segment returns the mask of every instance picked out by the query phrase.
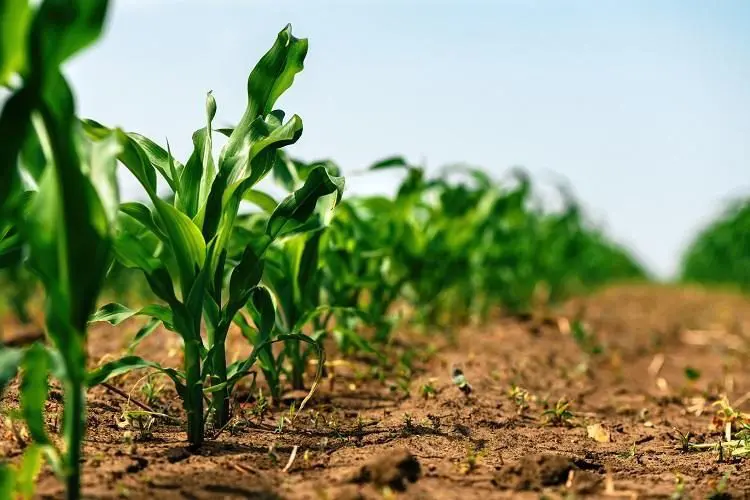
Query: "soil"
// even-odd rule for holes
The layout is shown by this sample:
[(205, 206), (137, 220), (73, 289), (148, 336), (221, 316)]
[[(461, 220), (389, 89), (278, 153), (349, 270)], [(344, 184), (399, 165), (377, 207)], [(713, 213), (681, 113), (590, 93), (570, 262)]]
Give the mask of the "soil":
[[(486, 498), (750, 498), (750, 462), (711, 449), (683, 451), (678, 433), (691, 433), (691, 443), (717, 443), (725, 430), (714, 403), (724, 394), (736, 410), (750, 412), (750, 300), (733, 294), (690, 288), (627, 285), (615, 287), (524, 318), (497, 317), (487, 325), (462, 327), (446, 332), (400, 331), (387, 351), (388, 363), (379, 371), (365, 359), (342, 358), (331, 348), (328, 355), (329, 374), (305, 409), (279, 427), (279, 418), (290, 415), (290, 401), (299, 402), (305, 394), (293, 394), (259, 418), (255, 394), (241, 388), (235, 403), (235, 420), (197, 452), (188, 451), (180, 424), (158, 417), (146, 433), (123, 425), (124, 410), (138, 410), (133, 401), (145, 402), (143, 372), (113, 379), (113, 389), (98, 387), (90, 390), (83, 484), (86, 498), (206, 499), (211, 498), (308, 499), (403, 498), (428, 499)], [(93, 365), (121, 352), (143, 320), (130, 320), (119, 327), (97, 326), (91, 330), (89, 349)], [(172, 366), (179, 363), (179, 341), (172, 333), (159, 331), (144, 341), (135, 352)], [(153, 377), (152, 383), (166, 386), (148, 403), (159, 411), (181, 418), (180, 403), (164, 379)], [(14, 433), (6, 421), (0, 431), (0, 454), (16, 459), (22, 452), (23, 428)], [(62, 485), (45, 469), (37, 485), (39, 498), (62, 498)], [(53, 392), (47, 407), (50, 427), (53, 432), (61, 411), (60, 392)], [(247, 353), (247, 347), (234, 331), (230, 351), (236, 358)], [(456, 369), (462, 371), (469, 386), (458, 387), (451, 378)], [(574, 320), (581, 319), (586, 339), (574, 336)], [(7, 407), (17, 404), (13, 387), (5, 397)], [(13, 338), (13, 325), (6, 321), (5, 334)], [(560, 419), (549, 413), (560, 402)], [(132, 392), (132, 401), (112, 391)]]

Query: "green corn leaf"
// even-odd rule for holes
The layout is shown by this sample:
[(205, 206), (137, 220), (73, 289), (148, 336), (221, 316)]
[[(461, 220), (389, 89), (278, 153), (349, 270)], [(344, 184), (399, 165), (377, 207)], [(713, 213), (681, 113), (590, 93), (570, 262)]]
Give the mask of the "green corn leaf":
[(251, 246), (247, 246), (238, 264), (234, 269), (231, 276), (229, 286), (229, 300), (226, 310), (226, 318), (233, 318), (238, 311), (246, 304), (254, 288), (260, 281), (263, 275), (264, 264), (255, 251)]
[(316, 168), (312, 171), (302, 187), (290, 195), (280, 203), (269, 219), (265, 233), (272, 239), (282, 237), (286, 234), (290, 234), (304, 224), (312, 214), (319, 199), (327, 195), (336, 194), (335, 203), (339, 202), (343, 193), (344, 185), (344, 177), (331, 177), (323, 166)]
[(232, 132), (220, 156), (219, 164), (223, 165), (227, 159), (242, 156), (241, 150), (245, 148), (251, 125), (258, 117), (262, 117), (270, 113), (278, 97), (291, 86), (296, 74), (302, 71), (305, 57), (307, 53), (308, 43), (306, 39), (298, 39), (291, 34), (291, 25), (287, 25), (278, 35), (274, 44), (271, 48), (260, 60), (251, 72), (248, 81), (248, 104), (244, 114), (239, 123)]
[(34, 496), (35, 484), (43, 463), (43, 446), (35, 444), (31, 444), (24, 452), (17, 476), (17, 490), (23, 499), (30, 499)]
[(293, 265), (294, 256), (300, 254), (304, 243), (300, 237), (286, 240), (283, 245), (271, 247), (265, 260), (264, 284), (273, 292), (273, 296), (283, 314), (278, 315), (277, 321), (282, 324), (282, 331), (291, 332), (291, 328), (299, 315), (301, 305), (299, 301), (295, 299), (295, 294), (298, 268)]
[(31, 18), (32, 11), (28, 0), (0, 0), (0, 86), (7, 84), (10, 76), (15, 73), (23, 72), (26, 62), (26, 55), (25, 46), (28, 28)]
[(177, 173), (182, 171), (183, 165), (172, 157), (168, 141), (166, 150), (150, 139), (140, 134), (128, 131), (127, 136), (138, 145), (145, 154), (152, 166), (157, 169), (166, 181), (173, 192), (179, 192)]
[(276, 312), (270, 292), (263, 286), (255, 287), (251, 296), (251, 300), (248, 306), (248, 310), (260, 334), (260, 341), (265, 342), (270, 338), (276, 319)]
[(283, 151), (279, 150), (277, 153), (275, 161), (272, 168), (272, 174), (275, 181), (285, 189), (290, 192), (298, 189), (302, 182), (299, 177), (297, 169), (299, 163), (294, 160), (287, 154)]
[(193, 151), (184, 168), (179, 179), (180, 189), (176, 197), (176, 204), (177, 208), (185, 213), (192, 219), (198, 214), (200, 207), (200, 195), (203, 176), (205, 168), (203, 163), (206, 156), (210, 156), (210, 150), (205, 150), (207, 142), (210, 146), (210, 140), (206, 128), (202, 128), (193, 133), (192, 139), (194, 147)]
[(257, 206), (270, 215), (275, 210), (279, 203), (271, 196), (263, 192), (251, 189), (244, 193), (243, 200), (251, 203)]
[(154, 201), (161, 219), (162, 225), (168, 237), (180, 271), (180, 276), (183, 293), (190, 289), (195, 278), (202, 266), (206, 255), (206, 244), (200, 230), (191, 219), (171, 205), (159, 199), (155, 199)]
[[(146, 241), (147, 237), (140, 237), (129, 232), (121, 231), (115, 238), (113, 242), (113, 251), (116, 257), (117, 261), (125, 267), (143, 270), (147, 274), (154, 272), (156, 269), (163, 265), (162, 261), (154, 255), (154, 251), (149, 251), (146, 245)], [(156, 249), (156, 244), (154, 244), (154, 250)]]
[[(51, 155), (45, 153), (45, 147), (49, 150), (44, 127), (40, 120), (38, 115), (32, 115), (32, 129), (34, 133), (27, 134), (20, 153), (20, 169), (24, 174), (23, 179), (24, 189), (32, 192), (36, 192), (38, 188), (38, 182), (48, 163), (47, 157)], [(43, 147), (41, 138), (44, 138), (45, 146)], [(83, 144), (84, 147), (89, 145)]]
[(259, 118), (252, 124), (253, 129), (251, 133), (252, 140), (248, 144), (246, 163), (249, 167), (249, 176), (243, 167), (245, 163), (238, 163), (233, 169), (232, 181), (239, 179), (243, 179), (241, 193), (261, 180), (273, 167), (276, 162), (278, 150), (284, 147), (295, 143), (301, 135), (303, 130), (303, 124), (300, 116), (294, 115), (283, 125), (269, 127), (266, 120)]
[(366, 320), (367, 316), (364, 312), (354, 307), (333, 306), (327, 305), (320, 305), (308, 311), (302, 316), (299, 319), (294, 325), (292, 331), (295, 332), (300, 332), (303, 328), (306, 325), (318, 317), (328, 313), (348, 314), (356, 316)]
[(117, 219), (119, 206), (119, 192), (116, 174), (117, 158), (122, 148), (116, 134), (110, 134), (97, 141), (81, 141), (87, 146), (88, 152), (87, 160), (90, 180), (101, 203), (109, 223), (114, 225)]
[(374, 355), (382, 360), (386, 360), (386, 357), (380, 350), (376, 349), (358, 332), (348, 328), (340, 328), (336, 327), (333, 331), (334, 336), (339, 346), (350, 344), (356, 347), (358, 351), (367, 352)]
[(90, 119), (85, 119), (80, 121), (86, 134), (93, 138), (101, 138), (113, 132), (117, 135), (122, 148), (118, 158), (129, 171), (134, 175), (151, 199), (158, 198), (156, 191), (157, 189), (157, 183), (156, 170), (149, 159), (148, 151), (150, 150), (149, 144), (145, 144), (138, 137), (134, 138), (119, 129), (110, 129), (99, 123)]
[[(245, 150), (243, 154), (247, 154), (248, 161), (243, 163), (232, 159), (227, 163), (220, 163), (220, 170), (213, 184), (208, 198), (203, 228), (204, 238), (208, 241), (216, 238), (216, 251), (209, 265), (211, 269), (217, 270), (221, 253), (229, 242), (243, 195), (249, 189), (269, 172), (275, 160), (276, 151), (280, 148), (293, 143), (299, 138), (302, 132), (302, 123), (298, 116), (294, 116), (289, 122), (271, 131), (269, 135), (261, 137)], [(260, 117), (256, 122), (258, 127), (268, 129)], [(246, 172), (246, 165), (250, 165), (250, 171)]]
[(29, 53), (32, 73), (39, 77), (53, 73), (71, 56), (96, 41), (103, 29), (108, 6), (108, 0), (92, 0), (84, 2), (52, 1), (43, 1), (31, 25), (31, 49)]
[[(140, 328), (128, 346), (128, 354), (132, 354), (135, 348), (142, 340), (155, 331), (162, 322), (156, 318), (151, 318), (144, 326)], [(164, 325), (168, 328), (174, 330), (168, 325)]]
[(164, 368), (160, 364), (146, 360), (137, 356), (126, 356), (117, 360), (106, 363), (91, 371), (87, 375), (87, 386), (92, 387), (107, 381), (114, 377), (140, 369), (151, 368), (167, 375), (175, 383), (178, 393), (183, 394), (185, 388), (184, 381), (185, 377), (183, 373), (171, 368)]
[[(22, 185), (17, 166), (18, 162), (18, 156), (21, 151), (29, 131), (32, 130), (31, 123), (31, 117), (32, 111), (37, 104), (38, 97), (31, 89), (25, 88), (14, 94), (5, 102), (0, 115), (0, 135), (3, 139), (3, 146), (0, 150), (0, 215), (9, 210), (22, 194)], [(1, 37), (4, 32), (0, 32)]]
[[(170, 274), (163, 268), (158, 268), (144, 273), (147, 281), (151, 289), (156, 295), (158, 297), (163, 300), (174, 310), (181, 305), (175, 294), (174, 287)], [(180, 329), (175, 326), (178, 331)]]
[(99, 308), (89, 319), (89, 323), (102, 322), (107, 322), (114, 326), (118, 325), (124, 321), (134, 316), (149, 316), (162, 322), (171, 327), (173, 322), (172, 315), (172, 311), (167, 307), (156, 304), (149, 305), (139, 310), (133, 310), (119, 303), (109, 303)]
[(109, 303), (99, 308), (89, 319), (89, 323), (93, 323), (103, 321), (105, 321), (113, 325), (117, 325), (136, 314), (136, 311), (132, 310), (121, 304), (117, 303)]
[(5, 462), (0, 462), (0, 498), (7, 499), (13, 499), (16, 491), (17, 491), (16, 484), (18, 473), (13, 465)]
[(164, 231), (159, 227), (154, 219), (151, 209), (142, 203), (138, 202), (128, 202), (120, 204), (119, 209), (125, 214), (131, 217), (140, 223), (145, 228), (149, 230), (167, 245), (171, 243)]
[(400, 156), (394, 156), (380, 160), (369, 167), (368, 170), (381, 170), (395, 168), (409, 168), (409, 165), (405, 158)]
[[(53, 82), (49, 80), (41, 115), (51, 144), (53, 167), (45, 170), (40, 183), (39, 194), (31, 204), (28, 223), (24, 226), (25, 236), (30, 248), (29, 261), (39, 274), (51, 300), (50, 321), (61, 321), (60, 332), (50, 330), (50, 335), (60, 344), (75, 348), (74, 344), (59, 336), (69, 324), (76, 331), (82, 331), (93, 308), (104, 276), (111, 263), (110, 246), (110, 227), (107, 220), (107, 213), (89, 178), (82, 173), (74, 136), (76, 132), (72, 94), (64, 79), (58, 74)], [(102, 191), (112, 192), (116, 187), (104, 187), (105, 182), (115, 182), (114, 176), (101, 175), (96, 179)], [(98, 154), (98, 161), (105, 162), (104, 155)], [(115, 152), (115, 148), (109, 148), (110, 154)]]
[(207, 199), (213, 182), (216, 175), (216, 168), (213, 157), (213, 148), (212, 135), (213, 137), (212, 123), (217, 111), (216, 101), (211, 92), (208, 92), (206, 99), (206, 130), (203, 147), (203, 154), (202, 158), (203, 172), (200, 188), (198, 206), (202, 207)]
[(197, 130), (193, 135), (193, 151), (180, 178), (180, 190), (176, 199), (178, 208), (194, 219), (200, 213), (207, 199), (216, 174), (216, 169), (213, 158), (212, 133), (212, 122), (216, 114), (216, 101), (210, 91), (206, 98), (206, 127)]
[(320, 240), (323, 233), (320, 229), (308, 235), (304, 244), (302, 251), (298, 253), (300, 259), (293, 264), (297, 271), (295, 287), (296, 300), (305, 307), (314, 306), (319, 302), (320, 286), (317, 278), (319, 265)]
[(48, 383), (49, 357), (43, 345), (34, 343), (25, 353), (22, 365), (23, 369), (23, 374), (19, 391), (21, 408), (22, 413), (32, 439), (39, 444), (50, 444), (46, 429), (44, 410), (48, 395)]
[(9, 383), (14, 379), (17, 373), (23, 359), (24, 353), (22, 349), (0, 346), (0, 397), (2, 396)]
[(223, 382), (218, 384), (211, 386), (203, 388), (203, 392), (207, 394), (211, 394), (212, 393), (217, 392), (227, 387), (228, 383), (227, 382)]
[(258, 341), (259, 335), (258, 329), (251, 327), (246, 318), (242, 314), (238, 312), (233, 318), (233, 322), (239, 327), (242, 334), (248, 341), (251, 345), (255, 345)]

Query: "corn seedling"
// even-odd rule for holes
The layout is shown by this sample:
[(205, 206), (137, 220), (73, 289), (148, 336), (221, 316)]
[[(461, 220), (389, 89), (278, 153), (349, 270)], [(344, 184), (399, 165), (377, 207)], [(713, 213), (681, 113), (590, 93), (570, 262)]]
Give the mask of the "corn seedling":
[[(276, 41), (251, 72), (248, 81), (248, 105), (238, 125), (232, 129), (215, 130), (229, 137), (216, 162), (212, 155), (216, 101), (210, 92), (206, 100), (206, 125), (193, 134), (194, 151), (184, 166), (173, 158), (169, 150), (136, 133), (115, 132), (125, 146), (118, 158), (138, 180), (149, 197), (152, 207), (133, 201), (119, 206), (120, 227), (114, 250), (121, 265), (142, 271), (155, 295), (167, 304), (153, 304), (136, 311), (114, 302), (103, 307), (90, 320), (105, 321), (115, 325), (134, 315), (145, 315), (163, 324), (183, 338), (183, 371), (170, 369), (133, 355), (101, 366), (93, 376), (97, 383), (134, 369), (151, 368), (167, 374), (176, 385), (187, 415), (187, 435), (192, 447), (200, 446), (204, 438), (204, 393), (211, 396), (210, 410), (216, 428), (222, 428), (231, 420), (230, 395), (235, 384), (250, 373), (254, 363), (269, 354), (272, 342), (306, 342), (320, 347), (313, 339), (292, 329), (272, 337), (277, 311), (268, 289), (261, 285), (268, 251), (278, 240), (319, 227), (321, 217), (315, 211), (319, 199), (326, 198), (330, 209), (339, 201), (343, 190), (343, 178), (330, 176), (324, 165), (311, 169), (303, 185), (278, 204), (253, 187), (271, 171), (280, 168), (278, 150), (297, 141), (302, 132), (302, 120), (296, 115), (284, 122), (284, 112), (272, 109), (277, 98), (290, 87), (296, 74), (302, 70), (308, 40), (295, 38), (289, 25), (279, 33)], [(253, 353), (246, 359), (227, 365), (225, 342), (231, 323), (244, 320), (240, 312), (250, 300), (259, 306), (255, 324), (257, 330)], [(242, 249), (231, 244), (238, 227), (240, 202), (252, 202), (271, 212)], [(174, 193), (171, 203), (156, 195), (158, 173)], [(85, 122), (88, 133), (95, 137), (112, 132), (108, 128), (91, 120)], [(201, 337), (201, 324), (207, 328), (207, 344)]]

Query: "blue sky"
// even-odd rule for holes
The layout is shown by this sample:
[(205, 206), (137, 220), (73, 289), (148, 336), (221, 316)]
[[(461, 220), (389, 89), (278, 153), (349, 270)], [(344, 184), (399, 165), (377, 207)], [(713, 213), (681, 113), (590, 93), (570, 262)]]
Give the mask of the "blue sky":
[[(401, 154), (434, 170), (449, 162), (466, 162), (483, 167), (500, 178), (511, 166), (522, 165), (545, 185), (566, 177), (589, 211), (618, 240), (630, 246), (652, 270), (666, 277), (676, 270), (680, 253), (698, 229), (721, 210), (727, 199), (750, 192), (750, 2), (744, 0), (707, 2), (686, 0), (486, 1), (212, 1), (115, 0), (104, 40), (72, 62), (66, 70), (77, 92), (80, 115), (150, 136), (163, 143), (166, 137), (181, 160), (190, 155), (190, 134), (203, 123), (205, 93), (212, 89), (218, 103), (218, 125), (234, 124), (244, 110), (246, 75), (286, 23), (292, 23), (294, 35), (309, 38), (310, 47), (304, 70), (277, 106), (303, 118), (305, 131), (290, 153), (306, 160), (332, 158), (347, 172), (359, 169), (386, 155)], [(391, 192), (397, 177), (350, 177), (347, 190), (356, 193)], [(133, 182), (123, 179), (128, 196), (137, 195)]]

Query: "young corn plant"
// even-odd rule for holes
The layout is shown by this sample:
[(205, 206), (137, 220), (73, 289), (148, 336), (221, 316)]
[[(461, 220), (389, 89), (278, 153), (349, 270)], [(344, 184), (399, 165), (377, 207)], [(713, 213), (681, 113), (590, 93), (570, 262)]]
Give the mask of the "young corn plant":
[[(201, 446), (204, 436), (204, 393), (211, 397), (210, 411), (216, 427), (223, 428), (231, 420), (230, 393), (236, 383), (249, 374), (256, 360), (274, 342), (298, 341), (315, 342), (296, 331), (261, 339), (248, 358), (228, 366), (225, 344), (228, 332), (238, 313), (250, 299), (265, 293), (260, 284), (266, 265), (266, 253), (276, 241), (312, 228), (309, 221), (322, 197), (330, 200), (329, 209), (339, 202), (345, 181), (329, 174), (323, 164), (312, 169), (301, 186), (272, 208), (261, 230), (252, 232), (253, 238), (241, 249), (230, 243), (237, 229), (240, 204), (244, 200), (262, 204), (271, 197), (253, 188), (282, 161), (278, 150), (297, 141), (302, 133), (302, 120), (295, 115), (285, 122), (283, 111), (272, 108), (278, 97), (291, 86), (296, 74), (302, 70), (308, 46), (307, 40), (294, 37), (288, 24), (278, 35), (274, 44), (250, 73), (247, 86), (249, 103), (236, 128), (217, 130), (228, 138), (217, 160), (212, 155), (216, 101), (209, 92), (206, 102), (206, 125), (193, 134), (194, 151), (185, 165), (174, 159), (169, 150), (138, 134), (117, 132), (125, 148), (118, 158), (138, 180), (150, 199), (151, 207), (139, 202), (124, 203), (119, 207), (120, 229), (115, 240), (114, 250), (120, 264), (143, 271), (152, 290), (167, 305), (155, 304), (136, 311), (116, 303), (105, 305), (91, 320), (117, 324), (133, 315), (146, 315), (182, 337), (184, 358), (182, 371), (170, 369), (136, 356), (129, 356), (103, 365), (96, 371), (95, 380), (101, 382), (113, 376), (138, 368), (156, 368), (172, 379), (183, 402), (187, 417), (187, 435), (192, 447)], [(173, 192), (172, 203), (157, 195), (157, 172)], [(86, 121), (87, 132), (95, 137), (112, 132), (98, 122)], [(276, 314), (272, 306), (261, 310), (261, 324), (274, 323)], [(202, 336), (202, 324), (206, 331), (206, 342)]]
[[(102, 134), (96, 141), (87, 141), (76, 117), (73, 94), (59, 68), (65, 60), (94, 42), (101, 34), (108, 7), (107, 0), (73, 1), (65, 2), (46, 0), (34, 8), (26, 1), (1, 2), (0, 9), (3, 43), (0, 47), (0, 82), (13, 89), (0, 114), (0, 134), (3, 138), (0, 163), (0, 254), (6, 254), (12, 248), (23, 249), (24, 263), (35, 275), (45, 290), (45, 322), (48, 345), (37, 343), (25, 349), (0, 348), (0, 393), (20, 370), (22, 374), (19, 390), (21, 413), (34, 443), (26, 449), (18, 471), (12, 471), (10, 466), (0, 466), (0, 488), (5, 495), (14, 490), (29, 498), (33, 492), (33, 480), (45, 456), (55, 473), (65, 481), (67, 499), (80, 498), (81, 446), (85, 431), (85, 392), (89, 382), (86, 366), (86, 334), (88, 317), (93, 312), (112, 258), (111, 249), (118, 202), (118, 191), (115, 173), (117, 155), (120, 149), (115, 133)], [(44, 413), (50, 373), (61, 382), (64, 398), (61, 447), (48, 433)], [(19, 76), (20, 84), (11, 83), (11, 75)]]
[[(320, 344), (326, 334), (327, 326), (333, 314), (358, 314), (354, 308), (339, 307), (335, 302), (324, 303), (319, 255), (321, 237), (326, 231), (333, 214), (332, 207), (338, 201), (328, 194), (326, 198), (309, 218), (302, 232), (296, 232), (278, 240), (268, 248), (262, 280), (266, 287), (257, 289), (247, 307), (247, 312), (252, 319), (255, 327), (251, 326), (242, 315), (237, 315), (235, 319), (244, 335), (253, 345), (266, 344), (273, 338), (288, 337), (281, 352), (275, 357), (269, 344), (259, 350), (259, 362), (269, 386), (273, 400), (278, 403), (281, 398), (281, 378), (283, 373), (294, 390), (304, 389), (304, 373), (311, 353), (317, 351), (319, 362), (323, 362)], [(325, 166), (333, 172), (338, 174), (338, 168), (330, 162), (318, 162), (311, 164), (290, 160), (284, 155), (280, 154), (281, 161), (274, 171), (274, 175), (285, 188), (293, 190), (303, 185), (318, 168)], [(260, 213), (251, 213), (243, 217), (233, 245), (243, 248), (257, 238), (258, 228), (267, 224), (268, 217), (273, 215), (272, 201), (266, 200), (262, 203), (255, 193), (252, 200), (264, 210)], [(296, 338), (290, 337), (309, 327), (313, 330), (307, 338), (302, 337)], [(275, 308), (277, 312), (275, 322), (265, 322), (264, 317), (273, 318), (268, 312)]]

